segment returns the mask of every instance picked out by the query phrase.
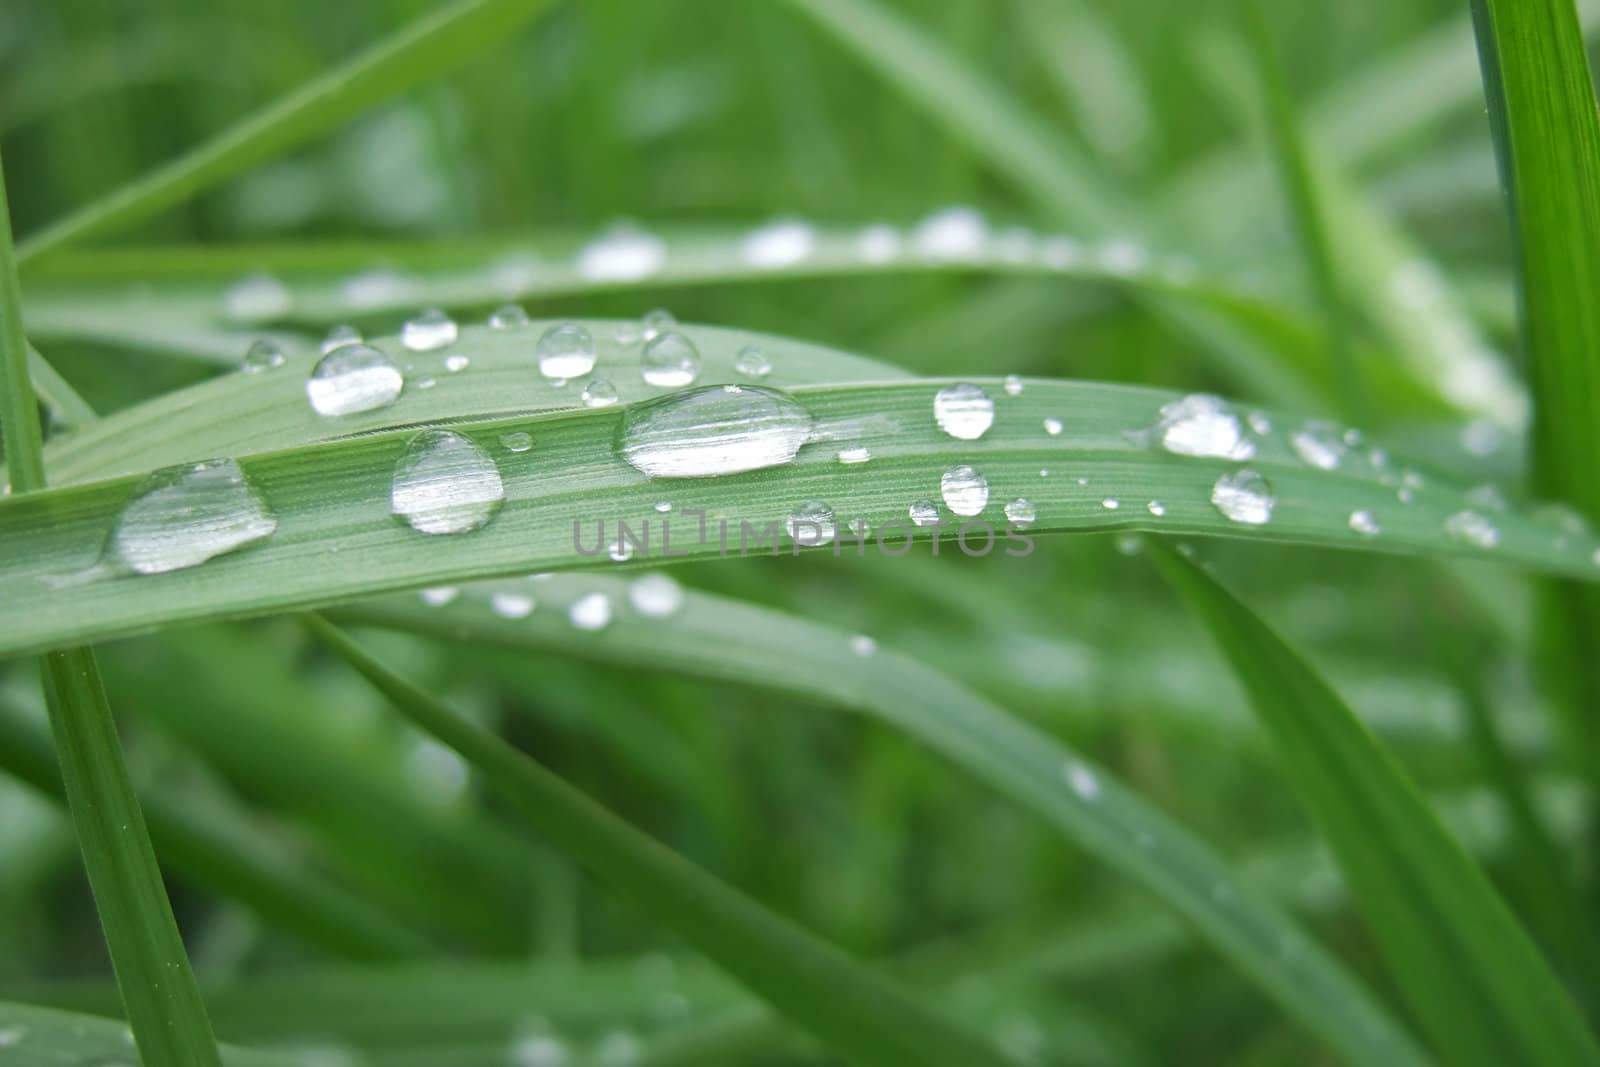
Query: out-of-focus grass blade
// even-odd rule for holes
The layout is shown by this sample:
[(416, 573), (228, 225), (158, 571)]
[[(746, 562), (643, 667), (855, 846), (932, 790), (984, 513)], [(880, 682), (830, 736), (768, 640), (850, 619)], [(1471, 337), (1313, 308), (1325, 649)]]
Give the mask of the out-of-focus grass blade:
[[(1411, 1041), (1340, 966), (1273, 906), (1239, 885), (1236, 875), (1210, 849), (1102, 771), (1054, 740), (911, 657), (861, 644), (845, 632), (728, 598), (692, 592), (669, 618), (652, 617), (632, 607), (629, 589), (619, 578), (557, 576), (537, 582), (495, 588), (537, 597), (540, 606), (524, 619), (497, 618), (481, 596), (465, 596), (443, 607), (425, 608), (412, 598), (384, 600), (346, 609), (338, 617), (510, 649), (540, 649), (632, 669), (663, 670), (775, 689), (874, 715), (935, 750), (1009, 799), (1051, 823), (1089, 851), (1159, 896), (1313, 1032), (1354, 1062), (1387, 1064), (1419, 1060)], [(613, 604), (614, 622), (600, 634), (570, 626), (565, 613), (579, 597), (598, 594)]]
[[(218, 1054), (121, 752), (120, 742), (92, 651), (88, 647), (46, 652), (41, 667), (50, 720), (69, 808), (108, 948), (141, 1056), (149, 1062), (185, 1067), (210, 1067), (218, 1062)], [(45, 478), (37, 408), (30, 380), (4, 176), (0, 171), (0, 414), (9, 482), (21, 495), (44, 491)]]
[[(1571, 0), (1473, 0), (1473, 9), (1491, 121), (1516, 243), (1520, 333), (1537, 410), (1532, 429), (1533, 484), (1540, 491), (1557, 491), (1592, 521), (1600, 521), (1600, 350), (1600, 197), (1600, 123), (1582, 35)], [(1591, 772), (1600, 775), (1600, 667), (1594, 656), (1595, 635), (1600, 633), (1600, 595), (1568, 586), (1547, 589), (1541, 612), (1541, 639), (1551, 663), (1548, 675), (1571, 734)]]
[(1277, 745), (1286, 779), (1329, 840), (1377, 943), (1414, 1011), (1438, 1048), (1452, 1063), (1492, 1066), (1509, 1063), (1588, 1064), (1600, 1062), (1600, 1051), (1566, 993), (1486, 878), (1435, 817), (1402, 770), (1317, 674), (1268, 627), (1200, 568), (1163, 544), (1150, 549), (1162, 572), (1213, 634), (1250, 694), (1253, 706)]
[(480, 50), (500, 42), (519, 24), (549, 6), (550, 0), (462, 0), (415, 22), (335, 69), (252, 115), (195, 149), (44, 229), (18, 246), (18, 262), (24, 265), (70, 243), (124, 229), (234, 175), (332, 129), (375, 104), (458, 66)]
[(54, 420), (61, 429), (75, 429), (95, 420), (97, 414), (77, 392), (30, 344), (27, 348), (29, 371), (34, 391), (49, 407)]
[(955, 1027), (861, 965), (638, 832), (496, 736), (476, 726), (378, 663), (344, 634), (318, 617), (305, 620), (313, 635), (386, 695), (409, 721), (459, 752), (512, 803), (537, 831), (651, 915), (671, 925), (683, 937), (793, 1019), (864, 1062), (969, 1065), (1007, 1062), (996, 1047)]
[[(129, 1029), (125, 1024), (99, 1017), (16, 1003), (0, 1003), (0, 1057), (0, 1062), (26, 1067), (67, 1067), (127, 1064), (130, 1053)], [(229, 1047), (220, 1050), (222, 1067), (310, 1067), (306, 1059), (296, 1056)], [(147, 1058), (143, 1061), (151, 1067), (182, 1061)]]

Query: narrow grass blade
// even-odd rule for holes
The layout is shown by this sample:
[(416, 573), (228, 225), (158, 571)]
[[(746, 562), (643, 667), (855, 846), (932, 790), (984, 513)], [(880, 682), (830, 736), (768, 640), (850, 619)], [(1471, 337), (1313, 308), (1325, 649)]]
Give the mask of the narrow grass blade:
[(72, 430), (93, 422), (98, 416), (82, 396), (29, 344), (27, 348), (28, 365), (34, 391), (49, 407), (54, 420), (62, 430)]
[[(218, 1063), (218, 1054), (123, 758), (116, 729), (91, 649), (47, 651), (41, 667), (53, 733), (70, 811), (111, 958), (140, 1053), (146, 1062), (185, 1067), (209, 1067)], [(37, 408), (30, 383), (4, 178), (0, 171), (0, 406), (8, 473), (20, 496), (43, 491), (44, 471)]]
[(317, 639), (380, 690), (409, 721), (459, 752), (520, 811), (532, 827), (648, 913), (660, 919), (790, 1017), (863, 1062), (968, 1065), (1007, 1062), (993, 1046), (958, 1029), (854, 961), (642, 835), (494, 735), (475, 726), (383, 666), (333, 626), (312, 615), (305, 622)]
[(222, 181), (336, 127), (375, 104), (458, 67), (479, 50), (499, 42), (518, 25), (549, 6), (549, 0), (461, 0), (416, 21), (336, 69), (266, 107), (188, 153), (49, 226), (19, 245), (17, 259), (23, 266), (62, 246), (129, 227)]
[(1332, 845), (1375, 939), (1405, 996), (1437, 1047), (1452, 1063), (1494, 1065), (1509, 1063), (1584, 1064), (1600, 1062), (1600, 1050), (1560, 984), (1486, 878), (1441, 825), (1400, 768), (1315, 672), (1266, 625), (1197, 566), (1162, 544), (1151, 551), (1164, 575), (1209, 629), (1250, 693), (1255, 710), (1277, 745), (1286, 777)]

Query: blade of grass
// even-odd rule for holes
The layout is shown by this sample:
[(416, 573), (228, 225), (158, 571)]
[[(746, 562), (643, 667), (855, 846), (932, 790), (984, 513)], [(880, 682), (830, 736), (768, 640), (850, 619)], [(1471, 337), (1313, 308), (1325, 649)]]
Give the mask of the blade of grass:
[[(90, 1064), (111, 1065), (126, 1063), (129, 1050), (127, 1025), (109, 1019), (25, 1004), (0, 1003), (0, 1030), (7, 1038), (2, 1047), (7, 1061), (26, 1065)], [(225, 1067), (305, 1067), (306, 1061), (298, 1057), (232, 1047), (221, 1049), (219, 1063)], [(146, 1059), (146, 1063), (163, 1065), (180, 1061)]]
[(550, 0), (461, 0), (412, 23), (344, 64), (248, 117), (170, 163), (58, 221), (20, 244), (16, 254), (21, 267), (69, 244), (122, 230), (253, 166), (331, 130), (375, 104), (457, 67), (481, 49), (500, 42), (517, 26), (549, 6)]
[(98, 416), (77, 391), (29, 344), (26, 349), (33, 390), (50, 408), (54, 419), (61, 429), (70, 430), (81, 427), (95, 420)]
[(969, 1065), (1007, 1062), (992, 1045), (953, 1026), (848, 957), (641, 834), (494, 735), (474, 725), (380, 664), (335, 627), (313, 615), (304, 619), (312, 635), (381, 691), (410, 722), (460, 753), (520, 811), (534, 829), (648, 913), (670, 924), (678, 933), (789, 1016), (864, 1062)]
[(1600, 1062), (1600, 1051), (1563, 988), (1482, 873), (1438, 821), (1406, 775), (1317, 674), (1277, 634), (1195, 564), (1161, 543), (1150, 549), (1161, 572), (1212, 634), (1248, 690), (1254, 708), (1279, 750), (1286, 777), (1331, 844), (1378, 945), (1405, 996), (1438, 1048), (1452, 1063), (1494, 1065), (1510, 1063), (1585, 1064)]
[[(77, 648), (45, 653), (42, 672), (52, 730), (70, 811), (109, 951), (140, 1054), (147, 1063), (188, 1067), (214, 1067), (220, 1060), (123, 758), (114, 723), (91, 649)], [(0, 167), (0, 414), (9, 480), (21, 496), (44, 489), (44, 469), (37, 409), (29, 379), (27, 352), (3, 171)]]

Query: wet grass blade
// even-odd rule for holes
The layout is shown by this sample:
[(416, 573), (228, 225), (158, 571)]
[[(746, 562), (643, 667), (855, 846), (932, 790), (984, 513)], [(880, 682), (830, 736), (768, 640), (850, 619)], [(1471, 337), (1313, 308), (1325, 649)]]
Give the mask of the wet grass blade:
[(75, 212), (22, 242), (16, 253), (22, 266), (66, 245), (127, 228), (210, 187), (328, 131), (398, 93), (450, 71), (482, 49), (503, 41), (507, 33), (548, 6), (551, 0), (461, 0), (411, 24), (337, 68), (262, 109), (170, 163)]
[(379, 663), (335, 627), (312, 615), (305, 622), (316, 638), (380, 690), (409, 721), (459, 753), (525, 817), (533, 828), (650, 915), (658, 918), (784, 1013), (863, 1062), (969, 1065), (1007, 1062), (996, 1048), (947, 1022), (861, 965), (646, 837), (499, 738), (466, 720)]
[(1600, 1051), (1562, 986), (1486, 878), (1443, 827), (1402, 770), (1307, 663), (1258, 618), (1199, 567), (1163, 544), (1150, 550), (1164, 575), (1213, 635), (1245, 685), (1259, 718), (1276, 743), (1285, 777), (1333, 847), (1360, 908), (1400, 988), (1440, 1052), (1453, 1063), (1495, 1065), (1508, 1063), (1589, 1064), (1600, 1062)]

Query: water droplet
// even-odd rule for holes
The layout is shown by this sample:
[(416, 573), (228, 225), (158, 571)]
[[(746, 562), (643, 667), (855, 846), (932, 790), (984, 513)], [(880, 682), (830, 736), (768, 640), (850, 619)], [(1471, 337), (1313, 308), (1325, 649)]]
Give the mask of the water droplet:
[(293, 305), (293, 294), (279, 279), (269, 273), (257, 273), (244, 278), (230, 286), (224, 295), (224, 308), (228, 317), (236, 320), (256, 322), (281, 318), (289, 313)]
[(406, 520), (413, 529), (425, 534), (458, 534), (473, 531), (487, 524), (504, 499), (504, 488), (498, 469), (488, 454), (471, 439), (448, 430), (425, 430), (411, 438), (395, 466), (391, 489), (391, 513)]
[(1504, 512), (1509, 506), (1502, 490), (1495, 485), (1486, 483), (1472, 488), (1466, 494), (1469, 501), (1478, 507), (1490, 510)]
[(668, 501), (659, 501), (652, 506), (657, 513), (670, 513), (673, 509), (673, 505)]
[(909, 516), (914, 525), (924, 527), (936, 525), (940, 520), (937, 506), (930, 500), (923, 499), (914, 503), (909, 507)]
[(1301, 460), (1309, 466), (1323, 470), (1334, 470), (1339, 466), (1345, 447), (1337, 430), (1329, 424), (1321, 422), (1313, 422), (1291, 435), (1290, 442), (1292, 449)]
[(1120, 508), (1120, 501), (1114, 498), (1104, 498), (1101, 503), (1103, 509), (1110, 510), (1116, 510)]
[(255, 340), (248, 348), (241, 363), (241, 368), (244, 372), (254, 374), (283, 365), (286, 360), (286, 355), (279, 343), (269, 338)]
[(1126, 556), (1136, 556), (1142, 552), (1144, 543), (1143, 537), (1139, 534), (1134, 532), (1125, 532), (1117, 535), (1114, 544), (1119, 554)]
[(523, 431), (513, 431), (501, 435), (499, 441), (502, 447), (513, 453), (523, 453), (529, 451), (532, 446), (532, 435)]
[(858, 253), (864, 262), (871, 264), (881, 264), (893, 260), (900, 253), (901, 239), (897, 230), (888, 225), (876, 224), (862, 230), (857, 239)]
[(394, 402), (402, 391), (404, 379), (400, 370), (386, 354), (375, 348), (362, 344), (346, 344), (324, 354), (312, 371), (306, 385), (308, 398), (314, 411), (321, 416), (337, 416), (364, 412), (384, 407)]
[(1259, 411), (1252, 411), (1247, 416), (1247, 422), (1253, 432), (1260, 436), (1265, 436), (1271, 433), (1272, 423), (1267, 415)]
[(870, 450), (863, 446), (856, 446), (839, 450), (838, 459), (842, 464), (853, 465), (866, 463), (872, 458)]
[(1047, 434), (1051, 436), (1059, 436), (1063, 430), (1063, 424), (1061, 420), (1056, 418), (1046, 418), (1043, 422), (1043, 426)]
[(421, 379), (416, 382), (416, 388), (420, 390), (425, 390), (434, 388), (438, 382), (433, 378), (430, 377)]
[(1024, 529), (1032, 525), (1037, 520), (1037, 511), (1035, 505), (1025, 498), (1018, 498), (1008, 503), (1004, 509), (1004, 513), (1012, 525), (1020, 529)]
[(541, 336), (536, 347), (536, 355), (539, 372), (547, 379), (565, 379), (589, 373), (595, 365), (597, 354), (595, 343), (589, 331), (581, 325), (568, 322), (551, 326)]
[(676, 329), (678, 322), (675, 316), (667, 309), (658, 307), (648, 311), (640, 318), (640, 334), (643, 340), (648, 341), (667, 331)]
[(1208, 394), (1191, 394), (1161, 407), (1158, 425), (1162, 446), (1169, 452), (1190, 456), (1247, 459), (1254, 455), (1254, 445), (1244, 437), (1238, 418), (1221, 398)]
[(445, 357), (444, 366), (448, 373), (458, 373), (470, 367), (470, 358), (464, 354), (454, 353)]
[(605, 593), (596, 592), (582, 595), (572, 603), (568, 611), (569, 620), (574, 627), (586, 631), (599, 631), (609, 625), (612, 619), (612, 606), (609, 598)]
[(1364, 510), (1352, 511), (1349, 517), (1349, 525), (1352, 530), (1360, 534), (1368, 536), (1375, 536), (1381, 532), (1380, 526), (1371, 512)]
[(820, 501), (807, 501), (800, 506), (787, 517), (787, 531), (795, 543), (803, 547), (815, 547), (828, 545), (834, 540), (837, 530), (834, 513), (830, 506)]
[(934, 397), (934, 416), (939, 427), (952, 437), (964, 440), (980, 439), (988, 430), (994, 421), (994, 405), (992, 399), (977, 385), (963, 383), (942, 388)]
[(546, 1035), (529, 1035), (517, 1039), (513, 1044), (510, 1051), (510, 1057), (514, 1067), (565, 1067), (569, 1063), (567, 1048), (559, 1039)]
[(380, 269), (362, 273), (349, 278), (343, 285), (341, 290), (345, 301), (355, 308), (362, 309), (402, 304), (421, 288), (415, 279), (387, 270)]
[(159, 574), (195, 566), (217, 556), (268, 537), (277, 528), (277, 522), (233, 459), (217, 459), (157, 470), (142, 481), (120, 515), (112, 537), (111, 550), (117, 560), (139, 574)]
[(585, 278), (598, 281), (639, 281), (656, 273), (666, 264), (667, 247), (660, 238), (630, 226), (619, 225), (592, 241), (579, 252), (576, 269)]
[(1152, 500), (1147, 503), (1147, 510), (1152, 516), (1159, 517), (1166, 516), (1167, 510), (1164, 504), (1158, 500)]
[(812, 430), (812, 417), (806, 409), (782, 392), (753, 386), (728, 388), (712, 386), (672, 394), (628, 407), (618, 432), (618, 448), (626, 462), (650, 477), (680, 478), (717, 476), (777, 466), (792, 461)]
[(764, 378), (771, 373), (772, 364), (769, 358), (761, 348), (753, 345), (748, 345), (741, 348), (736, 357), (734, 368), (737, 373), (743, 376), (756, 379)]
[(1243, 469), (1220, 476), (1212, 488), (1211, 503), (1229, 520), (1243, 524), (1260, 525), (1267, 523), (1271, 518), (1275, 502), (1270, 485), (1262, 475), (1252, 469)]
[(619, 395), (617, 389), (609, 380), (598, 378), (589, 380), (579, 396), (586, 407), (595, 408), (615, 405), (619, 400)]
[(877, 649), (877, 641), (868, 635), (858, 634), (851, 637), (849, 641), (850, 649), (856, 656), (865, 658), (874, 655)]
[(1055, 270), (1071, 270), (1081, 266), (1083, 258), (1083, 246), (1077, 239), (1067, 235), (1053, 235), (1040, 240), (1038, 247), (1039, 260), (1046, 266)]
[(683, 589), (677, 581), (664, 574), (648, 574), (633, 581), (628, 590), (629, 599), (634, 609), (642, 616), (657, 618), (667, 617), (676, 613), (682, 606), (684, 599)]
[(1100, 795), (1100, 783), (1092, 769), (1076, 760), (1069, 760), (1063, 768), (1063, 775), (1073, 793), (1083, 800), (1093, 800)]
[(780, 220), (752, 231), (745, 239), (741, 249), (744, 260), (753, 267), (766, 270), (783, 268), (795, 265), (809, 257), (815, 249), (816, 235), (812, 225), (798, 220)]
[(27, 1036), (28, 1030), (26, 1026), (18, 1024), (0, 1028), (0, 1048), (10, 1048), (18, 1046)]
[(646, 383), (659, 387), (677, 388), (692, 384), (698, 376), (701, 368), (701, 357), (694, 343), (683, 334), (669, 330), (646, 342), (641, 355), (641, 375)]
[(1491, 521), (1480, 513), (1470, 510), (1462, 510), (1451, 515), (1444, 521), (1444, 529), (1447, 535), (1454, 540), (1481, 549), (1493, 549), (1498, 545), (1500, 537), (1499, 531)]
[(1003, 386), (1005, 393), (1009, 396), (1019, 396), (1024, 392), (1025, 384), (1023, 380), (1019, 375), (1011, 374), (1005, 377), (1003, 381)]
[(982, 512), (988, 502), (989, 488), (986, 478), (969, 465), (962, 464), (952, 467), (945, 471), (941, 478), (941, 495), (946, 505), (953, 513), (963, 516), (974, 516)]
[(487, 321), (489, 328), (497, 330), (509, 330), (525, 328), (530, 325), (531, 321), (526, 311), (519, 305), (511, 303), (495, 309), (490, 315)]
[(614, 562), (622, 563), (631, 560), (635, 552), (635, 548), (632, 540), (622, 537), (620, 533), (617, 537), (611, 541), (607, 547), (608, 558)]
[(1148, 262), (1148, 254), (1144, 248), (1132, 239), (1124, 237), (1106, 240), (1096, 248), (1095, 255), (1100, 265), (1107, 273), (1119, 276), (1127, 276), (1143, 270)]
[(432, 607), (442, 607), (454, 601), (459, 595), (459, 589), (454, 586), (423, 588), (419, 594), (420, 598), (425, 605)]
[(455, 343), (460, 332), (456, 322), (440, 309), (430, 308), (409, 319), (403, 324), (400, 336), (401, 342), (405, 348), (416, 351), (431, 351)]
[(643, 328), (639, 323), (631, 320), (622, 322), (616, 325), (613, 331), (613, 338), (619, 345), (626, 347), (638, 343), (643, 337)]
[(493, 613), (501, 618), (512, 619), (526, 618), (535, 610), (536, 602), (533, 597), (522, 593), (507, 591), (495, 591), (490, 598), (490, 606)]
[(335, 325), (328, 331), (320, 345), (320, 353), (325, 354), (343, 346), (353, 344), (360, 344), (363, 340), (363, 336), (359, 330), (349, 325)]
[(938, 261), (966, 260), (978, 258), (982, 254), (988, 234), (987, 224), (980, 213), (971, 208), (958, 206), (945, 209), (930, 215), (917, 225), (912, 234), (912, 243), (917, 254), (927, 259)]

